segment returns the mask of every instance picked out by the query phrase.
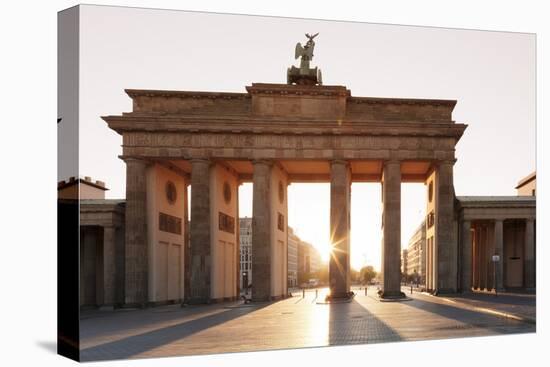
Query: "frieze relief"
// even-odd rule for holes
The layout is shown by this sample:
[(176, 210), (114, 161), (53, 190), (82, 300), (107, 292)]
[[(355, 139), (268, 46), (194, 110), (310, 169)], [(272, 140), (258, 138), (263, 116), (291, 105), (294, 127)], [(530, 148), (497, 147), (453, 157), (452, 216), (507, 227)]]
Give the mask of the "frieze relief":
[(405, 137), (379, 136), (319, 136), (271, 135), (237, 134), (197, 134), (133, 132), (124, 134), (124, 140), (123, 152), (125, 156), (168, 157), (186, 159), (193, 156), (229, 158), (249, 158), (258, 157), (267, 158), (328, 159), (336, 157), (352, 159), (386, 159), (392, 157), (396, 159), (435, 159), (439, 160), (454, 159), (454, 138), (422, 137), (409, 136)]
[(132, 133), (125, 133), (123, 141), (125, 146), (174, 147), (198, 147), (227, 148), (250, 148), (303, 149), (398, 149), (412, 150), (417, 149), (454, 150), (454, 138), (436, 137), (416, 137), (412, 136), (402, 137), (380, 136), (381, 137), (348, 135), (342, 136), (314, 136), (270, 135), (235, 134), (201, 134), (161, 133), (149, 133), (136, 132)]

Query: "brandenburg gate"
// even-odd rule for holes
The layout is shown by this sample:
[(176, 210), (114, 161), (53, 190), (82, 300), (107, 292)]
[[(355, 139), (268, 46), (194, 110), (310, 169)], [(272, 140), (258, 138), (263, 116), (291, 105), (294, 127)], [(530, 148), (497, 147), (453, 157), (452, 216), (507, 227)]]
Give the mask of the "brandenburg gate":
[[(380, 182), (382, 186), (383, 218), (382, 223), (382, 298), (399, 298), (404, 296), (400, 290), (401, 208), (400, 185), (405, 182), (426, 183), (427, 243), (427, 288), (439, 292), (457, 292), (457, 222), (454, 216), (453, 166), (455, 162), (455, 146), (467, 126), (453, 121), (452, 112), (457, 101), (445, 100), (356, 97), (344, 86), (322, 84), (319, 70), (308, 68), (314, 44), (310, 35), (308, 44), (296, 53), (303, 58), (301, 68), (289, 67), (287, 84), (252, 83), (244, 93), (230, 93), (195, 91), (125, 90), (133, 102), (132, 112), (103, 117), (109, 127), (122, 135), (122, 158), (126, 163), (125, 304), (138, 304), (185, 298), (191, 303), (203, 303), (234, 299), (239, 295), (239, 252), (238, 187), (243, 182), (253, 182), (252, 260), (253, 264), (252, 301), (272, 300), (287, 296), (287, 185), (297, 182), (330, 182), (330, 227), (325, 230), (333, 246), (329, 267), (330, 299), (350, 297), (350, 211), (352, 182)], [(187, 217), (187, 189), (190, 184), (190, 221)], [(354, 204), (368, 207), (369, 201)]]

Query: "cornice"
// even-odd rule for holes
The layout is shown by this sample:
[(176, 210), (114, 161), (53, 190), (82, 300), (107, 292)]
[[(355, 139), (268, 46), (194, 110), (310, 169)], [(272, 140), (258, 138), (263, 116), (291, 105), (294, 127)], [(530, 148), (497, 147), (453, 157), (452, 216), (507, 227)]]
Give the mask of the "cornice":
[(352, 94), (345, 86), (309, 86), (295, 85), (277, 84), (257, 83), (253, 83), (252, 86), (246, 86), (247, 92), (251, 95), (279, 95), (286, 96), (290, 95), (301, 96), (307, 95), (309, 96), (332, 97), (348, 97)]
[(129, 89), (125, 89), (126, 94), (133, 99), (139, 97), (148, 97), (181, 98), (204, 99), (248, 99), (251, 97), (246, 93), (218, 92), (190, 91), (181, 91), (159, 90), (151, 90)]
[(370, 135), (375, 136), (379, 135), (396, 136), (423, 136), (427, 137), (438, 136), (460, 137), (468, 125), (445, 122), (377, 122), (337, 120), (279, 120), (244, 117), (228, 118), (206, 118), (155, 116), (126, 116), (106, 116), (102, 117), (109, 125), (109, 127), (120, 133), (136, 131), (160, 132), (207, 133), (262, 134), (285, 135)]
[(443, 106), (450, 107), (454, 108), (457, 102), (456, 100), (428, 99), (419, 99), (397, 98), (366, 97), (348, 97), (348, 102), (356, 104), (366, 104), (397, 105), (420, 105)]

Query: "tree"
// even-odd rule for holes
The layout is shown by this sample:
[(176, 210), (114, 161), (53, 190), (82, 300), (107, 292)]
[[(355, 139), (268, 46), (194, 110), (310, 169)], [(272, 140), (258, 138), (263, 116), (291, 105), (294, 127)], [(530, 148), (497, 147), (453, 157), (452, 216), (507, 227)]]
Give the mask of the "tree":
[(360, 280), (364, 283), (369, 283), (376, 277), (377, 273), (371, 265), (361, 268), (360, 273)]

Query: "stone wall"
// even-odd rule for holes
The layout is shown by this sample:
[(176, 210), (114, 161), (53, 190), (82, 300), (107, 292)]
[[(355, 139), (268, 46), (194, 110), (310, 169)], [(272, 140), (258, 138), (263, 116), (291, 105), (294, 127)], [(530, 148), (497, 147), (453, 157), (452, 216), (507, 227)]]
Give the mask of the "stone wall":
[[(172, 171), (155, 163), (147, 168), (147, 204), (149, 268), (148, 280), (149, 288), (149, 302), (156, 302), (177, 301), (183, 299), (184, 291), (185, 262), (184, 258), (185, 246), (185, 228), (184, 224), (185, 212), (185, 202), (187, 198), (186, 182), (184, 178)], [(179, 219), (179, 234), (160, 229), (160, 213)], [(170, 181), (175, 185), (176, 197), (173, 203), (169, 202), (167, 196), (167, 185)]]
[[(219, 300), (235, 298), (237, 295), (237, 253), (239, 250), (239, 245), (237, 241), (237, 235), (239, 223), (237, 208), (237, 179), (228, 169), (218, 164), (214, 164), (210, 170), (210, 192), (211, 206), (210, 213), (212, 225), (210, 231), (211, 245), (211, 256), (212, 262), (211, 275), (212, 283), (210, 292), (212, 300)], [(229, 216), (233, 219), (233, 233), (220, 229), (220, 212), (224, 215)], [(227, 198), (224, 195), (224, 185), (229, 188), (229, 194)]]

